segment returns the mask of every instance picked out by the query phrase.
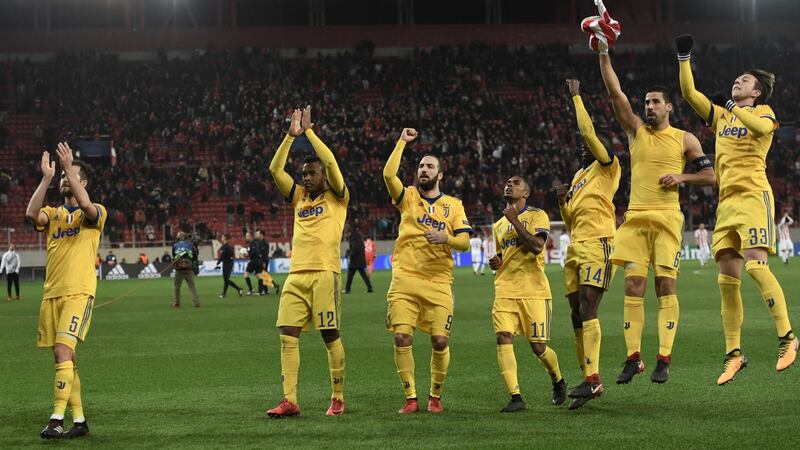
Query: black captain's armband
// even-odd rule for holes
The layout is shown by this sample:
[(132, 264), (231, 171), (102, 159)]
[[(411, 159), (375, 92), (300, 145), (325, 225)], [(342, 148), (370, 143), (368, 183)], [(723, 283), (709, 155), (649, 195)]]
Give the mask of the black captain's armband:
[(698, 172), (704, 169), (713, 167), (712, 163), (706, 155), (702, 155), (704, 156), (699, 157), (692, 161), (693, 166), (695, 171)]

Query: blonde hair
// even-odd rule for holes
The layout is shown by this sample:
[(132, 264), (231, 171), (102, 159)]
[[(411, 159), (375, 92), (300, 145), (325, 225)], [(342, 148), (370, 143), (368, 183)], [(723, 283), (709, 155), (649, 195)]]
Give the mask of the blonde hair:
[(751, 69), (744, 73), (751, 75), (756, 78), (756, 89), (761, 90), (761, 96), (756, 99), (757, 103), (763, 104), (768, 102), (773, 92), (775, 81), (775, 76), (773, 73), (759, 69)]

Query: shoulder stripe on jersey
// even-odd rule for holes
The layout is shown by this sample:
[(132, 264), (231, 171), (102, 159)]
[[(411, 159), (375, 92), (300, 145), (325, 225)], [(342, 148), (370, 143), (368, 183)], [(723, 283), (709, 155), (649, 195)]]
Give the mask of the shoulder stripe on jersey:
[(712, 124), (714, 115), (714, 104), (709, 99), (710, 105), (710, 109), (709, 114), (705, 122), (705, 126), (709, 128)]
[(298, 183), (294, 183), (289, 193), (285, 198), (288, 203), (291, 203), (295, 194), (296, 189), (298, 185), (296, 184)]
[[(87, 222), (91, 225), (95, 225), (99, 224), (102, 216), (102, 210), (96, 205), (98, 204), (93, 204), (97, 212), (97, 216), (95, 220), (92, 220), (87, 218)], [(85, 215), (82, 217), (86, 217)]]
[(395, 201), (395, 202), (398, 206), (402, 201), (404, 197), (406, 191), (406, 187), (403, 187), (400, 194), (396, 200)]
[(337, 198), (343, 199), (345, 196), (347, 190), (347, 186), (345, 185), (342, 191), (341, 196), (338, 192), (337, 194), (332, 188), (331, 190)]

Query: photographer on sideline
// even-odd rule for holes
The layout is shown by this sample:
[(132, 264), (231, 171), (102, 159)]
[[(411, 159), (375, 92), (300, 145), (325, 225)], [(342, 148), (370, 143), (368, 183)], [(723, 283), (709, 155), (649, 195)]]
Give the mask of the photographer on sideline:
[(179, 232), (177, 236), (177, 240), (173, 246), (172, 250), (173, 266), (175, 270), (174, 287), (174, 301), (171, 308), (180, 308), (180, 291), (183, 281), (186, 280), (193, 298), (194, 305), (197, 307), (201, 306), (197, 293), (194, 280), (196, 272), (198, 257), (198, 252), (197, 248), (193, 242), (185, 232)]

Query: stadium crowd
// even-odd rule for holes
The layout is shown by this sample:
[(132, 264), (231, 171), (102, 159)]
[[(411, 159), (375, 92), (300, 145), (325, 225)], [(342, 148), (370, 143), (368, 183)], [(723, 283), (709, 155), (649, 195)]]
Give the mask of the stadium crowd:
[[(446, 172), (442, 190), (462, 198), (472, 221), (483, 225), (496, 219), (502, 208), (501, 185), (509, 174), (522, 173), (532, 181), (531, 204), (545, 208), (552, 220), (560, 220), (557, 204), (550, 191), (556, 184), (568, 183), (579, 164), (579, 139), (564, 78), (579, 77), (587, 106), (597, 128), (610, 136), (625, 172), (615, 201), (620, 218), (627, 205), (629, 170), (625, 136), (616, 123), (602, 85), (595, 55), (573, 54), (563, 45), (529, 48), (491, 47), (476, 43), (469, 47), (446, 47), (415, 51), (406, 58), (378, 58), (365, 51), (308, 58), (283, 58), (272, 52), (249, 49), (227, 52), (198, 52), (190, 58), (171, 59), (163, 52), (155, 62), (122, 62), (115, 56), (89, 52), (60, 56), (50, 64), (13, 61), (0, 64), (2, 93), (13, 97), (17, 113), (42, 113), (50, 127), (34, 130), (36, 142), (51, 149), (56, 141), (109, 134), (117, 154), (116, 164), (96, 168), (93, 197), (110, 208), (107, 231), (113, 241), (121, 238), (121, 230), (136, 223), (141, 231), (163, 226), (176, 217), (192, 218), (192, 207), (213, 197), (228, 199), (227, 215), (214, 224), (203, 224), (209, 235), (223, 231), (224, 224), (270, 220), (284, 206), (266, 167), (286, 131), (291, 108), (311, 103), (320, 137), (335, 151), (352, 194), (351, 213), (372, 235), (393, 236), (397, 214), (374, 213), (373, 205), (386, 206), (389, 201), (380, 172), (403, 127), (416, 127), (422, 134), (403, 160), (404, 181), (411, 184), (418, 155), (431, 151), (440, 156)], [(735, 77), (751, 66), (768, 69), (778, 75), (771, 105), (783, 125), (794, 125), (800, 115), (800, 56), (793, 43), (777, 42), (729, 49), (703, 48), (695, 52), (697, 88), (707, 93), (728, 92)], [(677, 63), (672, 49), (664, 48), (641, 52), (617, 52), (612, 59), (635, 111), (643, 112), (642, 95), (649, 85), (664, 84), (674, 93), (673, 125), (693, 131), (699, 137), (707, 154), (713, 154), (713, 136), (679, 96)], [(800, 212), (800, 147), (793, 127), (786, 127), (778, 133), (769, 156), (769, 173), (779, 211), (789, 209), (795, 218)], [(714, 224), (715, 188), (683, 188), (680, 195), (688, 224)], [(1, 194), (23, 185), (26, 197), (38, 178), (38, 149), (25, 157), (28, 167), (6, 168), (0, 179)], [(15, 148), (15, 133), (0, 124), (0, 147)], [(298, 174), (302, 159), (296, 150), (290, 160)], [(297, 139), (300, 155), (311, 150), (309, 142)], [(245, 208), (253, 200), (264, 209)]]

